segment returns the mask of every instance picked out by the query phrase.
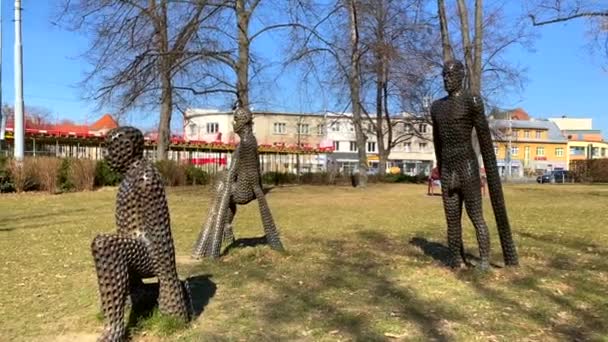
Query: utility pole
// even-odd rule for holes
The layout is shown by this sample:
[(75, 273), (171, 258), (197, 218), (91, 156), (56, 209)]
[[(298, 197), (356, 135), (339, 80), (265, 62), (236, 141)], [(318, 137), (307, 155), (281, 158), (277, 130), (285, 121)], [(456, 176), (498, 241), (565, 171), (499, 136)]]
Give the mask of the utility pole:
[(507, 179), (511, 179), (512, 161), (512, 157), (511, 159), (512, 153), (512, 122), (511, 113), (508, 113), (508, 128), (509, 126), (508, 135), (508, 145), (506, 153), (507, 160), (506, 167), (507, 175)]
[(2, 110), (3, 106), (2, 105), (2, 1), (0, 0), (0, 141), (3, 141), (5, 136), (6, 118), (4, 114), (3, 116)]
[(22, 161), (24, 156), (24, 137), (25, 133), (24, 122), (23, 80), (22, 50), (21, 19), (21, 0), (15, 0), (14, 8), (15, 22), (14, 64), (15, 97), (14, 126), (14, 158), (18, 161)]

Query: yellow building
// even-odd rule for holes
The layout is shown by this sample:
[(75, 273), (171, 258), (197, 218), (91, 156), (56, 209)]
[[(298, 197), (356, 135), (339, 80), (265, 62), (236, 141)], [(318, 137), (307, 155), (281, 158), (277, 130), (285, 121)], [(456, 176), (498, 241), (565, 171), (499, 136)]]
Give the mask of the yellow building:
[(572, 161), (588, 159), (608, 158), (608, 143), (604, 140), (600, 130), (594, 130), (592, 127), (592, 118), (568, 118), (564, 116), (560, 118), (551, 118), (548, 120), (555, 122), (568, 141), (568, 164)]
[(506, 172), (511, 159), (511, 176), (529, 176), (553, 170), (563, 170), (568, 169), (568, 141), (561, 133), (557, 125), (553, 122), (545, 120), (508, 120), (500, 119), (490, 121), (494, 137), (494, 147), (497, 158), (497, 164), (502, 175)]

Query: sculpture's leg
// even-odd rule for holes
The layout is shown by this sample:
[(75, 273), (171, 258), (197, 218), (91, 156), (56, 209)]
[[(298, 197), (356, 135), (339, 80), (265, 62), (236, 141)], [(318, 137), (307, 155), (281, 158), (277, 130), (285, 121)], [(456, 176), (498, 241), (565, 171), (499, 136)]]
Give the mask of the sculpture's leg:
[(222, 242), (224, 235), (224, 231), (228, 216), (228, 211), (230, 207), (231, 203), (231, 195), (230, 186), (226, 186), (218, 200), (218, 206), (214, 221), (212, 229), (213, 233), (211, 246), (211, 250), (208, 256), (215, 259), (220, 256)]
[(233, 243), (235, 240), (232, 223), (237, 211), (237, 204), (232, 201), (231, 201), (229, 206), (229, 210), (227, 213), (226, 223), (224, 229), (224, 241), (225, 241), (229, 244)]
[(193, 249), (192, 256), (194, 258), (199, 258), (206, 255), (206, 251), (210, 249), (211, 235), (211, 230), (213, 226), (213, 222), (215, 218), (217, 210), (217, 201), (214, 196), (208, 212), (206, 220), (197, 239)]
[(195, 258), (210, 256), (212, 248), (212, 239), (215, 225), (214, 224), (217, 219), (217, 214), (220, 210), (221, 200), (224, 192), (228, 191), (225, 179), (219, 182), (211, 203), (209, 209), (205, 223), (194, 246), (192, 256)]
[(451, 256), (450, 264), (452, 268), (456, 268), (461, 267), (463, 262), (466, 262), (464, 254), (462, 235), (462, 227), (461, 223), (462, 219), (462, 209), (463, 199), (461, 193), (458, 191), (450, 190), (447, 185), (442, 188), (442, 192), (444, 208), (448, 228), (447, 229), (448, 246)]
[(115, 235), (98, 235), (91, 244), (91, 248), (97, 274), (102, 309), (106, 323), (99, 341), (122, 341), (125, 337), (124, 312), (125, 303), (129, 290), (129, 271), (130, 265), (137, 272), (149, 273), (153, 267), (151, 261), (147, 256), (146, 248), (140, 241)]
[(171, 252), (163, 255), (158, 255), (155, 259), (155, 274), (157, 275), (159, 286), (159, 295), (158, 299), (159, 307), (159, 311), (163, 314), (171, 316), (183, 322), (189, 321), (189, 311), (186, 303), (189, 302), (181, 282), (178, 277), (176, 269), (174, 254)]
[(480, 269), (485, 270), (489, 268), (489, 264), (490, 242), (488, 229), (483, 216), (481, 192), (480, 191), (480, 184), (473, 179), (469, 182), (467, 184), (464, 194), (464, 199), (466, 211), (474, 226), (479, 247), (480, 259), (480, 263), (479, 265)]
[(265, 199), (264, 192), (260, 186), (255, 186), (254, 191), (255, 195), (258, 202), (265, 233), (268, 244), (274, 249), (283, 252), (284, 248), (280, 240), (278, 231), (275, 225), (268, 205)]

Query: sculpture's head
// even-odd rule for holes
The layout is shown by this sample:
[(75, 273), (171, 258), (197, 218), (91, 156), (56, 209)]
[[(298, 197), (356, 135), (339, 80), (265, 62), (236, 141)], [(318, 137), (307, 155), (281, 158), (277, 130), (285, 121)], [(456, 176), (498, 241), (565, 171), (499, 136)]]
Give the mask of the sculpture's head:
[(239, 134), (243, 131), (245, 127), (251, 127), (253, 120), (252, 113), (248, 110), (242, 107), (239, 107), (234, 110), (234, 121), (233, 125), (235, 133)]
[(120, 173), (126, 172), (128, 168), (134, 161), (143, 157), (144, 143), (144, 138), (142, 132), (136, 128), (128, 126), (122, 126), (111, 130), (107, 133), (104, 146), (106, 148), (104, 158), (107, 162), (110, 168)]
[(450, 60), (445, 63), (442, 74), (444, 81), (444, 86), (446, 90), (450, 94), (461, 89), (465, 73), (463, 64), (457, 60)]

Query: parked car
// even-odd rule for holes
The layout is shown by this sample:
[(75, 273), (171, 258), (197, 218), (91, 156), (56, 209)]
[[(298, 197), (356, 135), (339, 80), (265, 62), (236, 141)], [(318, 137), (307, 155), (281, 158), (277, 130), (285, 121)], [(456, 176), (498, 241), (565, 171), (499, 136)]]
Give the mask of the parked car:
[(542, 175), (537, 177), (537, 182), (541, 184), (546, 183), (561, 183), (572, 182), (573, 176), (571, 172), (564, 170), (557, 170), (548, 172)]

